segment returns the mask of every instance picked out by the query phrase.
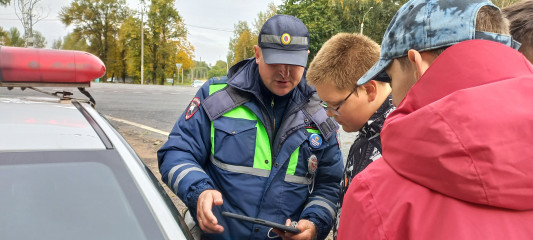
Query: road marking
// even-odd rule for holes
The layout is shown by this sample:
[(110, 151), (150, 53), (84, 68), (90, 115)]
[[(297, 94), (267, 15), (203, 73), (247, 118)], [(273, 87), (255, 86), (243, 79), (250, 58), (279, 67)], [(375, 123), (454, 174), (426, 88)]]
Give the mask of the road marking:
[(106, 115), (105, 117), (110, 120), (111, 120), (127, 124), (144, 129), (152, 132), (161, 134), (165, 136), (168, 136), (170, 133), (144, 125), (126, 120), (122, 119), (116, 118)]

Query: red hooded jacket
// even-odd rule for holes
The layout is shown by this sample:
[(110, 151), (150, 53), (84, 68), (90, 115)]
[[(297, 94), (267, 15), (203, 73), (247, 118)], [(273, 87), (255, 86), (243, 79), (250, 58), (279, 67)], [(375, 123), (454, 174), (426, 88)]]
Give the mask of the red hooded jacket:
[(456, 44), (443, 52), (410, 90), (404, 100), (394, 112), (389, 115), (382, 131), (383, 157), (376, 161), (355, 177), (345, 197), (338, 235), (339, 239), (533, 239), (533, 66), (518, 52), (502, 44), (483, 40), (472, 40)]

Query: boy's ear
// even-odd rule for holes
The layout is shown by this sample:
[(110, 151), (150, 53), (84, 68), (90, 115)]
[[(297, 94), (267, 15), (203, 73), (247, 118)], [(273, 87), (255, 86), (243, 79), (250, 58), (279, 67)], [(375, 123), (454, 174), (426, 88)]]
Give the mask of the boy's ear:
[(436, 56), (430, 52), (419, 52), (415, 50), (412, 49), (408, 51), (408, 58), (410, 62), (415, 68), (416, 72), (415, 74), (416, 80), (420, 79), (420, 78), (430, 66), (434, 60), (435, 60)]
[(368, 101), (371, 102), (375, 100), (377, 96), (377, 81), (375, 80), (370, 80), (362, 86), (368, 97)]
[(416, 51), (417, 50), (410, 49), (408, 52), (408, 58), (411, 65), (414, 66), (415, 72), (415, 76), (417, 81), (420, 77), (421, 77), (427, 68), (424, 68), (422, 59), (420, 52)]

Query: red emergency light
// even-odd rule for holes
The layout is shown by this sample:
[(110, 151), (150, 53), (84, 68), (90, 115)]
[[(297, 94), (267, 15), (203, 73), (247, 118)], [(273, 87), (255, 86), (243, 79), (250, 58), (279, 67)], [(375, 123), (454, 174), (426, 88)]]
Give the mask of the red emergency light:
[(0, 86), (11, 87), (59, 86), (78, 87), (86, 87), (90, 86), (90, 81), (102, 77), (105, 73), (105, 65), (98, 57), (86, 52), (67, 50), (59, 50), (28, 48), (12, 47), (0, 46)]

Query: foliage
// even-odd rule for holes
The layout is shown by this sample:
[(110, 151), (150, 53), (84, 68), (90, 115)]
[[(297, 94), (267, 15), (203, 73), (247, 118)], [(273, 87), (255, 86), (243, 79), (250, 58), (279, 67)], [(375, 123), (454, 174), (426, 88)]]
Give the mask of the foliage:
[(118, 37), (117, 52), (121, 53), (117, 55), (121, 57), (116, 59), (122, 63), (118, 66), (113, 71), (121, 74), (124, 82), (126, 75), (135, 76), (134, 81), (136, 83), (140, 83), (141, 67), (141, 30), (140, 26), (142, 26), (140, 19), (130, 14), (121, 26), (119, 30)]
[(47, 43), (45, 38), (44, 37), (40, 32), (34, 30), (33, 35), (34, 40), (33, 47), (38, 48), (45, 48)]
[(254, 54), (253, 48), (254, 44), (251, 32), (247, 22), (243, 21), (239, 21), (238, 23), (234, 25), (234, 36), (230, 39), (228, 56), (227, 58), (231, 60), (231, 65), (232, 65), (242, 60), (253, 56)]
[(362, 26), (365, 34), (377, 42), (381, 42), (384, 33), (390, 21), (396, 12), (403, 3), (407, 2), (407, 0), (336, 0), (318, 0), (314, 1), (310, 0), (286, 0), (280, 7), (280, 12), (284, 14), (296, 16), (305, 23), (308, 28), (310, 35), (310, 56), (308, 60), (310, 62), (323, 44), (327, 40), (337, 33), (342, 32), (361, 32)]
[(263, 25), (266, 21), (267, 20), (277, 14), (278, 11), (276, 7), (273, 3), (271, 3), (268, 5), (268, 9), (264, 12), (262, 12), (262, 11), (258, 13), (257, 19), (255, 19), (253, 25), (254, 29), (253, 34), (257, 37)]
[[(115, 46), (118, 29), (127, 14), (126, 0), (72, 0), (70, 6), (61, 8), (59, 15), (60, 20), (67, 26), (74, 25), (74, 34), (87, 39), (89, 47), (89, 51), (96, 55), (108, 66), (113, 64), (112, 59), (108, 57), (113, 54), (115, 50), (112, 46)], [(107, 79), (107, 72), (102, 79)]]
[(54, 40), (51, 47), (53, 49), (61, 49), (63, 44), (62, 39), (60, 38), (55, 40)]
[(149, 34), (147, 37), (147, 51), (148, 49), (147, 60), (148, 64), (147, 71), (148, 80), (155, 84), (156, 82), (163, 85), (167, 77), (177, 73), (176, 66), (178, 53), (181, 48), (189, 46), (187, 39), (187, 33), (184, 22), (176, 9), (175, 9), (173, 0), (152, 0), (148, 14), (148, 20), (147, 25), (149, 29)]
[(210, 67), (212, 68), (208, 71), (208, 75), (207, 78), (217, 77), (224, 76), (227, 74), (227, 68), (229, 67), (226, 62), (219, 60), (218, 60), (215, 65), (216, 66)]
[(0, 29), (0, 45), (5, 45), (6, 40), (7, 42), (8, 33), (9, 32), (5, 31), (1, 26)]
[(89, 46), (85, 39), (86, 38), (81, 37), (79, 33), (75, 32), (66, 35), (63, 39), (63, 43), (61, 47), (61, 49), (68, 50), (89, 51)]
[(0, 0), (0, 6), (6, 6), (10, 4), (10, 0)]
[(310, 41), (309, 46), (310, 54), (308, 60), (310, 62), (316, 54), (324, 42), (336, 33), (342, 31), (341, 26), (341, 22), (338, 15), (338, 11), (334, 8), (334, 5), (330, 5), (328, 0), (286, 0), (282, 6), (280, 6), (280, 12), (283, 14), (295, 16), (301, 20), (307, 26), (310, 36)]
[(254, 48), (253, 50), (254, 45), (257, 45), (258, 39), (258, 35), (265, 21), (276, 14), (277, 12), (276, 6), (272, 3), (269, 3), (267, 11), (259, 13), (253, 24), (254, 29), (250, 29), (247, 22), (243, 21), (239, 21), (234, 27), (234, 36), (230, 40), (229, 46), (229, 50), (227, 58), (231, 65), (235, 64), (240, 61), (247, 58), (254, 57), (255, 53)]
[[(335, 34), (341, 32), (354, 32), (358, 33), (362, 32), (378, 43), (382, 41), (383, 35), (390, 22), (397, 11), (408, 0), (285, 0), (280, 7), (280, 13), (295, 16), (302, 20), (306, 25), (310, 33), (310, 62), (314, 56), (323, 44), (326, 41)], [(495, 6), (504, 7), (521, 0), (494, 0)]]
[[(190, 68), (193, 64), (192, 59), (194, 49), (187, 40), (187, 34), (184, 23), (174, 6), (174, 1), (168, 0), (152, 0), (147, 15), (144, 11), (140, 14), (126, 7), (126, 0), (73, 0), (70, 5), (61, 9), (59, 17), (66, 26), (73, 25), (75, 30), (62, 41), (54, 41), (54, 48), (69, 49), (87, 51), (97, 55), (106, 64), (107, 74), (125, 81), (127, 76), (131, 76), (134, 82), (140, 82), (141, 76), (141, 66), (144, 66), (144, 77), (147, 78), (147, 82), (163, 84), (169, 76), (177, 75), (176, 63), (182, 63), (184, 68)], [(140, 60), (144, 55), (144, 65)], [(141, 50), (144, 41), (144, 54)]]
[(20, 47), (24, 47), (25, 43), (24, 39), (21, 37), (21, 33), (20, 32), (16, 27), (13, 27), (9, 29), (9, 30), (6, 34), (5, 41), (5, 45), (8, 46)]
[(191, 68), (191, 80), (194, 79), (207, 79), (208, 77), (208, 72), (210, 68), (208, 64), (204, 61), (194, 61), (194, 67)]

